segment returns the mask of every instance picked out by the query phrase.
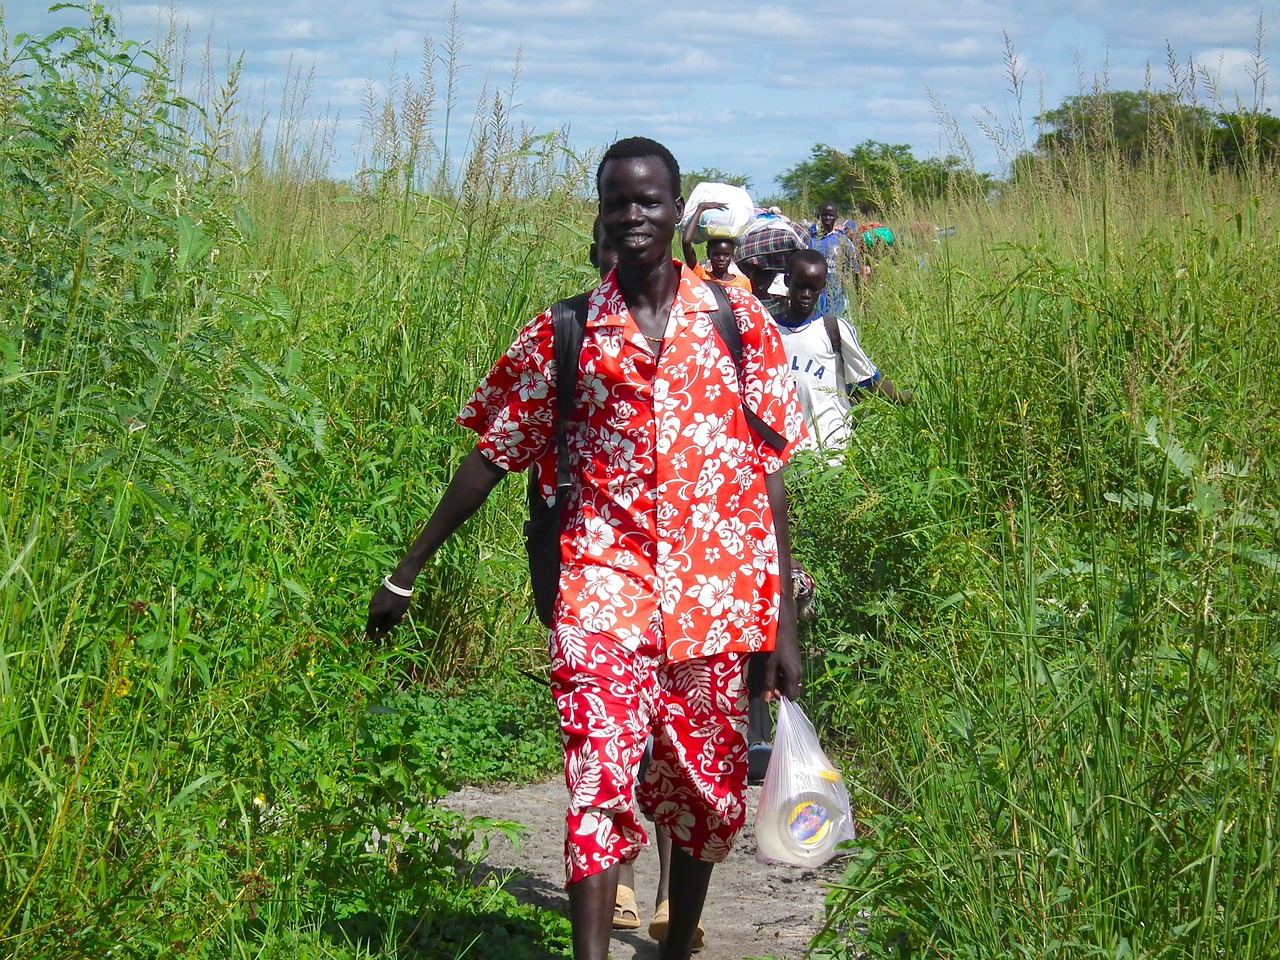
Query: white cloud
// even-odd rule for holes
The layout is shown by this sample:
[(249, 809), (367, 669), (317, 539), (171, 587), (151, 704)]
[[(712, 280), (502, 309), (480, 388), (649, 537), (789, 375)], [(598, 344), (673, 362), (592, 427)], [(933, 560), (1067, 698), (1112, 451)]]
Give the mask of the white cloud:
[[(918, 156), (938, 154), (955, 131), (938, 124), (930, 93), (972, 145), (982, 166), (995, 170), (1000, 157), (975, 121), (989, 110), (1007, 127), (1013, 104), (1005, 38), (1009, 38), (1023, 82), (1023, 121), (1106, 76), (1111, 89), (1138, 89), (1150, 80), (1160, 89), (1169, 84), (1165, 44), (1172, 45), (1181, 66), (1191, 54), (1232, 105), (1237, 91), (1252, 104), (1251, 53), (1260, 11), (1235, 2), (1216, 8), (1199, 0), (1064, 0), (1046, 5), (1017, 0), (906, 0), (874, 8), (841, 0), (811, 0), (803, 5), (747, 0), (727, 10), (688, 0), (632, 6), (605, 0), (465, 0), (459, 4), (455, 124), (466, 130), (482, 89), (506, 91), (519, 56), (515, 119), (542, 131), (568, 126), (580, 150), (638, 131), (665, 138), (688, 168), (714, 166), (751, 175), (759, 192), (771, 192), (773, 176), (805, 158), (818, 141), (847, 148), (867, 139), (910, 144)], [(442, 61), (450, 27), (448, 4), (401, 0), (273, 0), (185, 0), (176, 12), (180, 28), (190, 35), (194, 63), (210, 30), (215, 63), (224, 49), (243, 50), (246, 99), (276, 113), (288, 69), (304, 77), (315, 69), (309, 108), (337, 112), (342, 162), (350, 165), (366, 90), (380, 95), (406, 75), (418, 84), (424, 38), (431, 37), (437, 96), (442, 98), (448, 78)], [(50, 15), (25, 2), (6, 7), (7, 29), (41, 31), (77, 21), (74, 10)], [(170, 16), (166, 4), (130, 4), (122, 8), (123, 36), (147, 37)]]
[(1252, 40), (1262, 10), (1240, 6), (1226, 7), (1198, 3), (1174, 4), (1165, 5), (1137, 5), (1131, 8), (1121, 8), (1115, 27), (1109, 34), (1115, 42), (1134, 48), (1156, 46), (1155, 59), (1162, 59), (1160, 52), (1167, 42), (1176, 49), (1205, 44), (1228, 44)]
[(1220, 103), (1220, 109), (1231, 111), (1241, 106), (1248, 111), (1261, 105), (1255, 102), (1261, 95), (1267, 86), (1264, 81), (1265, 63), (1260, 63), (1253, 49), (1217, 49), (1203, 52), (1195, 58), (1204, 70), (1210, 99)]
[(274, 31), (274, 36), (281, 39), (297, 41), (316, 41), (325, 39), (324, 33), (315, 21), (308, 19), (299, 19), (283, 18), (275, 22)]

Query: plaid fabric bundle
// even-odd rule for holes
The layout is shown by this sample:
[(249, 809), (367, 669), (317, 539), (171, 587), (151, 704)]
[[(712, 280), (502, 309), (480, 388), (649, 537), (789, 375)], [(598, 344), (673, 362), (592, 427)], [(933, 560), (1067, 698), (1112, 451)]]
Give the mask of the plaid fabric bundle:
[(771, 218), (752, 227), (739, 241), (734, 254), (735, 260), (741, 265), (778, 271), (786, 271), (791, 253), (796, 250), (807, 248), (809, 244), (806, 237), (794, 226), (787, 221), (777, 218)]
[(792, 585), (797, 607), (797, 616), (799, 620), (806, 621), (815, 618), (814, 602), (816, 591), (816, 586), (813, 576), (797, 565), (792, 567)]

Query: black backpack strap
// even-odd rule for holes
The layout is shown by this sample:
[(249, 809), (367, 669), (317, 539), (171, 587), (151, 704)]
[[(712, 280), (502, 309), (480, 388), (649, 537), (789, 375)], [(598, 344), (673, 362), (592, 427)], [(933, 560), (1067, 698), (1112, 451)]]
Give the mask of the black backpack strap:
[(552, 625), (555, 601), (558, 594), (561, 563), (560, 540), (565, 505), (572, 487), (567, 438), (567, 424), (574, 412), (580, 353), (584, 335), (587, 293), (554, 304), (551, 308), (553, 347), (556, 369), (555, 379), (556, 401), (554, 419), (556, 454), (555, 504), (547, 504), (533, 470), (529, 472), (527, 491), (529, 518), (524, 525), (524, 537), (535, 607), (540, 621), (548, 627)]
[(712, 322), (723, 344), (732, 358), (739, 383), (739, 395), (743, 402), (742, 409), (749, 426), (774, 449), (780, 451), (786, 447), (786, 440), (764, 422), (745, 403), (745, 391), (743, 383), (743, 344), (733, 309), (721, 284), (713, 280), (706, 283), (717, 302), (717, 308), (712, 315)]
[(733, 309), (721, 284), (714, 281), (706, 282), (717, 302), (717, 309), (712, 316), (712, 322), (723, 344), (731, 355), (740, 383), (742, 378), (743, 346)]
[(844, 365), (842, 351), (842, 338), (837, 317), (830, 314), (824, 314), (823, 319), (828, 338), (836, 358), (836, 375), (838, 386), (841, 392), (847, 394), (849, 393), (849, 386), (844, 379)]
[(574, 412), (580, 353), (584, 336), (588, 294), (584, 293), (552, 304), (553, 344), (556, 362), (556, 377), (557, 415), (555, 424), (557, 452), (556, 491), (557, 503), (564, 503), (562, 496), (572, 485), (569, 464), (566, 426)]

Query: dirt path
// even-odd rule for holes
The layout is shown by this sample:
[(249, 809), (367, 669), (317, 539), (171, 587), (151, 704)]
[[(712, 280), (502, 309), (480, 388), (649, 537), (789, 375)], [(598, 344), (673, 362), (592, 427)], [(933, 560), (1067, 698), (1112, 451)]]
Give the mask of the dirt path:
[[(727, 862), (715, 868), (702, 923), (707, 932), (705, 948), (696, 955), (701, 960), (741, 960), (758, 957), (798, 960), (804, 956), (809, 941), (820, 927), (826, 884), (838, 879), (842, 872), (837, 859), (816, 871), (757, 863), (754, 857), (756, 844), (753, 828), (748, 824)], [(515, 867), (519, 874), (506, 886), (519, 900), (567, 913), (564, 885), (563, 845), (566, 792), (562, 781), (558, 779), (518, 788), (467, 788), (447, 798), (443, 803), (465, 814), (518, 821), (530, 829), (518, 853), (505, 838), (494, 838), (485, 864), (499, 873)], [(638, 931), (614, 931), (610, 960), (657, 960), (657, 944), (646, 936), (657, 875), (657, 855), (647, 848), (635, 864), (641, 925)], [(750, 787), (750, 811), (757, 807), (760, 787)]]

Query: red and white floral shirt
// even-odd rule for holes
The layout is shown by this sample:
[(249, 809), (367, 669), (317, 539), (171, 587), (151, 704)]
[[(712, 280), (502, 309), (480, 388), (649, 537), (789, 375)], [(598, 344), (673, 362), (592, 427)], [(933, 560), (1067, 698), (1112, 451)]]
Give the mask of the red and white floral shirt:
[[(733, 359), (716, 334), (711, 318), (717, 304), (710, 290), (686, 266), (673, 262), (681, 275), (659, 358), (654, 356), (634, 322), (611, 272), (589, 296), (575, 407), (567, 435), (575, 491), (564, 511), (560, 591), (554, 618), (557, 644), (585, 644), (592, 634), (609, 633), (636, 647), (654, 619), (659, 619), (668, 659), (678, 661), (730, 651), (754, 652), (773, 648), (779, 599), (777, 544), (764, 476), (781, 469), (805, 431), (779, 334), (758, 300), (747, 291), (725, 288), (742, 336), (742, 397)], [(543, 492), (550, 502), (554, 493), (556, 379), (550, 310), (525, 326), (461, 411), (457, 422), (477, 432), (481, 454), (506, 471), (523, 470), (539, 461)], [(787, 442), (782, 451), (773, 450), (746, 422), (743, 403)]]

